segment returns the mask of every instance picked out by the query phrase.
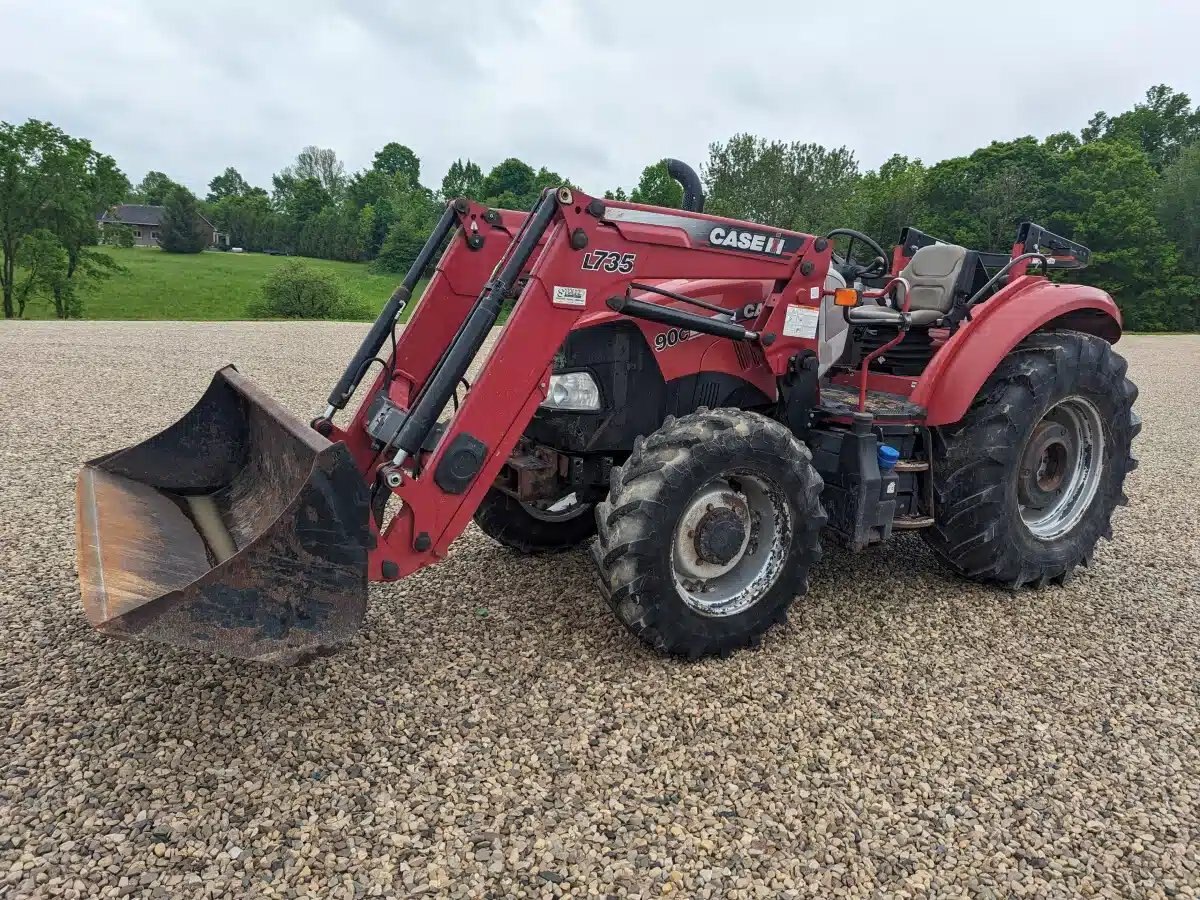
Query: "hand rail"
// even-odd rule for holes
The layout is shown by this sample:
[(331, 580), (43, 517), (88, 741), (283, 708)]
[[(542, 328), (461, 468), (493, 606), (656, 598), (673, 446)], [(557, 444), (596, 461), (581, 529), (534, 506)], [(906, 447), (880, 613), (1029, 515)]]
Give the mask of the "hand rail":
[(1031, 252), (1022, 254), (1014, 258), (994, 275), (973, 295), (966, 302), (963, 308), (968, 309), (976, 303), (981, 301), (986, 293), (1017, 264), (1026, 260), (1034, 258), (1039, 259), (1042, 263), (1044, 275), (1049, 271), (1049, 262), (1046, 256), (1038, 252)]

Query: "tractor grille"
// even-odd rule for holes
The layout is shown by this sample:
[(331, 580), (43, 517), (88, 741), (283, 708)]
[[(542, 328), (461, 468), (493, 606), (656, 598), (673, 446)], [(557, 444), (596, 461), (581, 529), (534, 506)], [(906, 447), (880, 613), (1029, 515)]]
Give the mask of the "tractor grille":
[(748, 370), (764, 364), (765, 360), (761, 350), (757, 345), (738, 341), (733, 344), (737, 360), (740, 366), (744, 370)]

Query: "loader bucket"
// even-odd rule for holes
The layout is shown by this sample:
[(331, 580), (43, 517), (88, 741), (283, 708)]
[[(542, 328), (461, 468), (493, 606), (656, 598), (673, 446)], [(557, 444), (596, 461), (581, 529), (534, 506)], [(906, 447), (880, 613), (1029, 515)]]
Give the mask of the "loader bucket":
[(351, 637), (364, 619), (370, 541), (368, 490), (344, 445), (332, 443), (297, 419), (230, 365), (217, 372), (202, 399), (179, 422), (147, 441), (85, 463), (77, 482), (77, 546), (82, 602), (88, 621), (104, 634), (139, 638), (282, 665), (328, 652)]

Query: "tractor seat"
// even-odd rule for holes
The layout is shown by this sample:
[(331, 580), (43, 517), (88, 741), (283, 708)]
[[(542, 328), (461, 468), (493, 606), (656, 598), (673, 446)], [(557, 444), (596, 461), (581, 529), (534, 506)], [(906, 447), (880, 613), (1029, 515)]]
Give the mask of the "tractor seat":
[[(968, 253), (965, 247), (947, 244), (935, 244), (919, 248), (899, 276), (907, 285), (907, 296), (914, 325), (932, 325), (937, 319), (951, 311), (961, 280)], [(904, 305), (906, 288), (901, 286), (897, 292), (897, 305)]]
[[(896, 307), (902, 306), (907, 295), (909, 302), (909, 318), (912, 325), (918, 327), (931, 327), (951, 311), (958, 293), (962, 291), (963, 273), (968, 260), (969, 251), (961, 246), (946, 244), (934, 244), (919, 248), (899, 275), (903, 282), (895, 291)], [(899, 324), (901, 317), (895, 308), (880, 306), (862, 306), (850, 311), (850, 321), (857, 324)]]

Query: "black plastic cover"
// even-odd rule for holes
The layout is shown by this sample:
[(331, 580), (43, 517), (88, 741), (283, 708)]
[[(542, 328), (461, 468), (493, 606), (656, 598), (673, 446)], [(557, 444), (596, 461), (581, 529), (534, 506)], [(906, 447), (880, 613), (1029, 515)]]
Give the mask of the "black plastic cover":
[(468, 433), (462, 432), (455, 437), (440, 461), (434, 475), (435, 482), (444, 492), (452, 494), (462, 494), (467, 490), (482, 467), (487, 455), (487, 448), (484, 443)]

